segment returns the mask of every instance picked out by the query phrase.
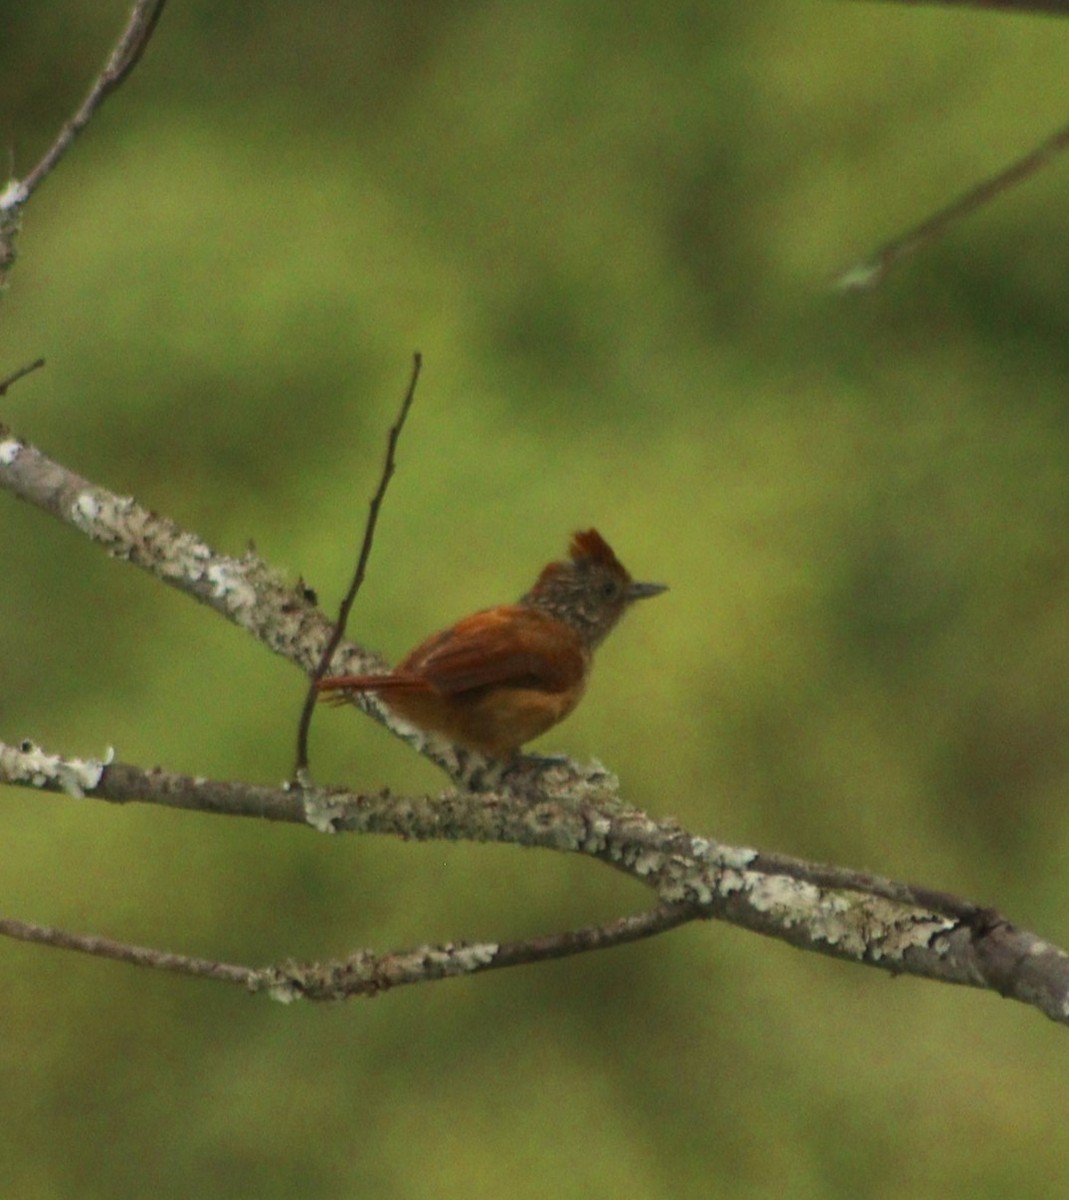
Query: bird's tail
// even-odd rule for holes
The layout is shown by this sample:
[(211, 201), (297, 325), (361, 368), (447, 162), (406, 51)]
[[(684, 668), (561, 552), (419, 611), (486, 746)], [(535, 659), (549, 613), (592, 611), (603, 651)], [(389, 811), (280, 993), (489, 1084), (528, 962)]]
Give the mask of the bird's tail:
[[(375, 691), (387, 695), (399, 692), (428, 691), (429, 687), (426, 681), (418, 676), (404, 673), (392, 673), (379, 675), (347, 675), (322, 678), (316, 682), (316, 687), (321, 693), (336, 693), (344, 691)], [(343, 701), (345, 697), (334, 694), (328, 694), (322, 698), (329, 701)]]

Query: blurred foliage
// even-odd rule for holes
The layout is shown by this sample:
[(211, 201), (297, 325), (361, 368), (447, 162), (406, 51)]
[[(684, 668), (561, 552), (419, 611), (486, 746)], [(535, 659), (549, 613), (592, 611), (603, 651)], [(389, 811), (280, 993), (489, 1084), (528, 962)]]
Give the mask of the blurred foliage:
[[(604, 647), (587, 702), (547, 744), (617, 769), (628, 799), (718, 837), (864, 867), (968, 894), (1069, 945), (1061, 881), (1069, 833), (1069, 444), (1064, 163), (996, 202), (867, 297), (829, 295), (831, 274), (1036, 143), (1065, 119), (1069, 22), (863, 4), (341, 4), (171, 2), (145, 60), (30, 205), (0, 320), (0, 374), (43, 353), (49, 366), (3, 398), (3, 419), (63, 462), (238, 551), (247, 541), (333, 606), (346, 581), (391, 418), (417, 347), (427, 365), (352, 632), (390, 655), (464, 611), (518, 594), (575, 527), (597, 522), (635, 572), (673, 585)], [(589, 959), (408, 991), (342, 1007), (281, 1007), (233, 992), (15, 944), (3, 945), (0, 1064), (5, 1191), (20, 1198), (165, 1196), (667, 1196), (702, 1190), (742, 1197), (1045, 1197), (1065, 1174), (1064, 1031), (993, 997), (886, 978), (711, 925)], [(465, 937), (513, 937), (602, 919), (646, 902), (636, 889), (589, 864), (484, 847), (400, 846), (147, 810), (108, 808), (5, 790), (0, 906), (13, 915), (251, 963)], [(280, 780), (289, 772), (302, 680), (243, 636), (9, 498), (0, 497), (1, 736), (225, 777)], [(24, 174), (84, 93), (121, 27), (126, 0), (18, 4), (0, 3), (0, 131)], [(314, 733), (318, 777), (401, 789), (439, 786), (432, 771), (351, 713), (323, 713)]]

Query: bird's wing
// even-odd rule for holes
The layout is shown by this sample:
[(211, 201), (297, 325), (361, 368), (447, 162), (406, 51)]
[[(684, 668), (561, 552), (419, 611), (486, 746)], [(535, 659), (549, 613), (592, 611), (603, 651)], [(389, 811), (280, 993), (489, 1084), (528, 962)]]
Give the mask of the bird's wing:
[(583, 680), (588, 655), (578, 635), (570, 627), (522, 606), (502, 606), (468, 616), (450, 628), (433, 635), (414, 650), (398, 666), (397, 675), (418, 675), (444, 694), (453, 695), (488, 686), (530, 688), (552, 692), (564, 692)]

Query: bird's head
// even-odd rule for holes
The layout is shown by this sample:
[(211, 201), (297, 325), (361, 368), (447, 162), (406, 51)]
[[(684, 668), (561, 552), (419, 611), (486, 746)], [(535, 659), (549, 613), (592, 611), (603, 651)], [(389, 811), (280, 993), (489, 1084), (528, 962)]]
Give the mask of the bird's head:
[(534, 586), (520, 601), (567, 623), (578, 631), (585, 644), (591, 649), (601, 643), (633, 601), (654, 596), (668, 590), (665, 584), (635, 582), (597, 530), (592, 528), (574, 534), (570, 544), (568, 561), (551, 563), (544, 568)]

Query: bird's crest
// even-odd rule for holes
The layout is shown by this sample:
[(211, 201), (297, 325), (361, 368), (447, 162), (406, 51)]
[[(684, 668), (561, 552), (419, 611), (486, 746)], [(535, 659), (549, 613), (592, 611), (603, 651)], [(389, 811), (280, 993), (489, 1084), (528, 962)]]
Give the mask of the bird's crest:
[(568, 550), (572, 561), (578, 564), (585, 560), (602, 565), (616, 572), (623, 578), (630, 580), (630, 575), (620, 562), (609, 545), (594, 527), (584, 531), (578, 531), (573, 536)]

